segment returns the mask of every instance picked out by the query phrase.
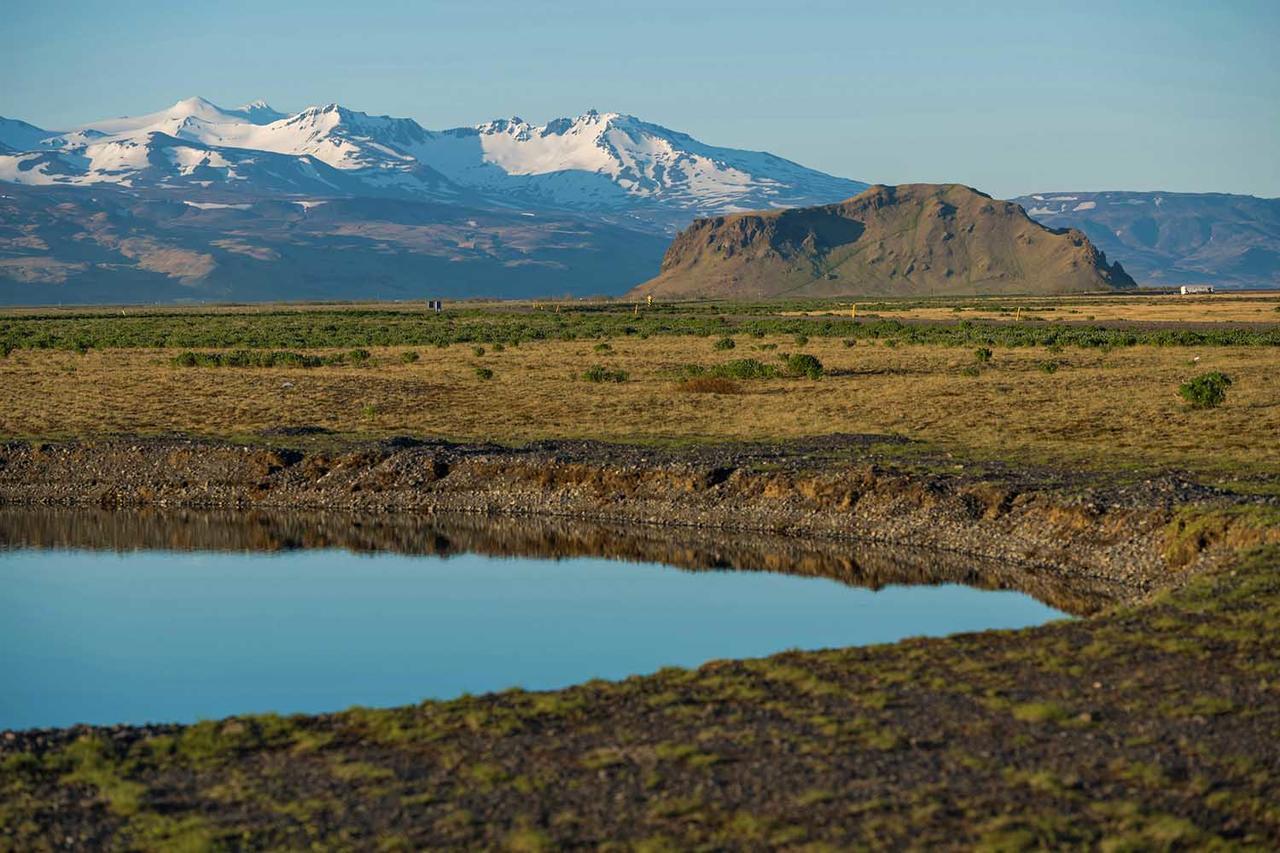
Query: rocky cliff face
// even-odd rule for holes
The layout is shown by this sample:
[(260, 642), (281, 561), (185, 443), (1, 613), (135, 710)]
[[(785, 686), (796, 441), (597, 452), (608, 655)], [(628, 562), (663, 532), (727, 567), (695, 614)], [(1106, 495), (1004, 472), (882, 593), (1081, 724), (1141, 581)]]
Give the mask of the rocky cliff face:
[(963, 185), (874, 186), (856, 197), (832, 205), (700, 219), (679, 234), (666, 253), (659, 276), (639, 286), (633, 293), (672, 297), (752, 297), (868, 295), (932, 295), (992, 293), (1056, 293), (1094, 291), (1135, 286), (1119, 264), (1111, 264), (1083, 233), (1075, 229), (1053, 230), (1032, 221), (1018, 204), (996, 200)]

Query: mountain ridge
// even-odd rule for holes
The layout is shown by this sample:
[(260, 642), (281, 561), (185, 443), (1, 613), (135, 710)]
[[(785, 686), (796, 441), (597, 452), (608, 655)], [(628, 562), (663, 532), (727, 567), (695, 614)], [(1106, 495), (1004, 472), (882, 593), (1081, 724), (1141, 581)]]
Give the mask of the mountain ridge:
[[(260, 99), (229, 109), (197, 96), (140, 116), (104, 119), (62, 130), (48, 130), (17, 119), (0, 118), (0, 201), (9, 200), (12, 219), (0, 224), (0, 299), (13, 302), (99, 299), (115, 281), (132, 290), (150, 285), (160, 298), (237, 298), (278, 281), (277, 298), (297, 298), (349, 288), (360, 297), (359, 277), (347, 270), (343, 250), (369, 264), (368, 277), (396, 292), (457, 292), (450, 275), (475, 285), (475, 295), (500, 296), (518, 292), (618, 294), (653, 277), (669, 240), (696, 219), (814, 207), (848, 200), (869, 185), (829, 175), (765, 152), (718, 147), (626, 113), (595, 111), (536, 124), (515, 116), (444, 130), (430, 130), (413, 119), (374, 115), (333, 103), (285, 114)], [(1192, 281), (1244, 287), (1280, 286), (1280, 201), (1222, 194), (1044, 193), (1018, 198), (1035, 219), (1055, 228), (1074, 227), (1143, 283), (1166, 285)], [(105, 239), (94, 217), (118, 215), (118, 238)], [(414, 210), (412, 225), (387, 220), (378, 207)], [(1052, 199), (1088, 195), (1093, 207)], [(304, 246), (328, 265), (313, 264), (297, 252)], [(316, 226), (340, 213), (350, 218), (340, 225)], [(617, 257), (612, 266), (599, 260), (605, 247)]]
[[(0, 126), (0, 144), (12, 150), (0, 160), (0, 180), (30, 184), (95, 185), (109, 183), (156, 191), (170, 189), (163, 174), (139, 175), (144, 154), (121, 158), (122, 149), (147, 149), (153, 132), (216, 149), (244, 149), (297, 157), (309, 156), (356, 177), (375, 193), (434, 200), (451, 198), (506, 207), (529, 205), (570, 211), (626, 214), (636, 226), (672, 232), (696, 215), (835, 200), (867, 186), (863, 182), (834, 177), (767, 153), (710, 146), (678, 131), (620, 113), (589, 112), (535, 126), (515, 117), (438, 131), (426, 129), (413, 119), (373, 115), (332, 103), (284, 115), (260, 100), (229, 110), (195, 96), (153, 113), (91, 122), (68, 131), (49, 131), (6, 118)], [(250, 194), (257, 188), (232, 173), (203, 187), (210, 193)]]
[(397, 298), (617, 294), (653, 275), (670, 235), (698, 214), (811, 201), (834, 201), (865, 185), (808, 169), (772, 155), (705, 145), (691, 136), (620, 113), (594, 112), (537, 125), (512, 117), (463, 128), (431, 131), (412, 119), (372, 115), (331, 102), (285, 115), (260, 99), (229, 110), (198, 96), (143, 115), (99, 120), (59, 132), (8, 119), (0, 125), (0, 302), (159, 300), (348, 298), (379, 294)]
[(1111, 256), (1124, 258), (1126, 268), (1142, 283), (1165, 286), (1207, 282), (1221, 286), (1254, 287), (1280, 286), (1280, 200), (1228, 193), (1185, 193), (1161, 191), (1073, 191), (1025, 195), (1015, 199), (1033, 218), (1053, 227), (1076, 227), (1088, 235), (1092, 241)]

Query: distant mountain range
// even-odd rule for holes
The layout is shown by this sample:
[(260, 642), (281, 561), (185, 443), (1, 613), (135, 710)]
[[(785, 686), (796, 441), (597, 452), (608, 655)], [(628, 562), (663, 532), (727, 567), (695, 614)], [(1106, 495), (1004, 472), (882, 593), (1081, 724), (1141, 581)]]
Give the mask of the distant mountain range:
[[(672, 236), (695, 219), (841, 202), (868, 188), (866, 183), (826, 174), (769, 154), (706, 145), (685, 134), (623, 114), (590, 112), (536, 126), (514, 117), (461, 128), (430, 131), (411, 119), (376, 116), (332, 104), (285, 115), (259, 100), (230, 110), (194, 97), (152, 114), (96, 121), (69, 129), (51, 130), (0, 117), (0, 302), (12, 303), (617, 294), (653, 276)], [(1142, 281), (1216, 280), (1245, 287), (1277, 283), (1277, 202), (1234, 196), (1191, 196), (1167, 194), (1063, 194), (1017, 199), (1050, 226), (1076, 225)], [(1135, 203), (1103, 205), (1103, 197), (1152, 196), (1153, 228)], [(1093, 209), (1077, 208), (1085, 197), (1097, 200)]]
[(226, 110), (200, 98), (190, 98), (152, 115), (98, 121), (67, 131), (49, 131), (9, 119), (0, 119), (0, 144), (12, 152), (0, 158), (0, 180), (34, 186), (102, 186), (211, 196), (358, 195), (598, 213), (619, 212), (641, 226), (671, 230), (697, 216), (732, 211), (794, 206), (845, 197), (866, 188), (866, 183), (833, 177), (769, 154), (708, 146), (687, 135), (625, 115), (593, 112), (536, 126), (514, 117), (479, 125), (432, 132), (411, 119), (374, 116), (332, 104), (285, 116), (261, 101)]
[(1135, 283), (1118, 264), (1109, 263), (1080, 230), (1052, 230), (1034, 221), (1015, 203), (997, 200), (963, 185), (876, 186), (840, 204), (700, 219), (678, 236), (664, 257), (659, 276), (637, 288), (633, 293), (682, 299), (740, 297), (758, 298), (863, 295), (925, 296), (994, 293), (1062, 294), (1135, 287)]
[(769, 154), (709, 146), (678, 132), (625, 115), (594, 112), (535, 126), (516, 118), (442, 131), (429, 131), (410, 119), (373, 116), (333, 104), (286, 115), (259, 101), (229, 110), (194, 97), (152, 114), (98, 121), (65, 131), (45, 130), (15, 119), (0, 119), (0, 302), (343, 298), (619, 293), (651, 276), (671, 235), (697, 216), (838, 200), (864, 189), (867, 184), (828, 175)]
[(1207, 193), (1133, 192), (1061, 192), (1030, 195), (1014, 199), (1034, 218), (1052, 227), (1077, 227), (1110, 256), (1122, 260), (1126, 269), (1141, 283), (1153, 285), (1201, 282), (1230, 287), (1280, 287), (1280, 199), (1264, 199), (1251, 196)]

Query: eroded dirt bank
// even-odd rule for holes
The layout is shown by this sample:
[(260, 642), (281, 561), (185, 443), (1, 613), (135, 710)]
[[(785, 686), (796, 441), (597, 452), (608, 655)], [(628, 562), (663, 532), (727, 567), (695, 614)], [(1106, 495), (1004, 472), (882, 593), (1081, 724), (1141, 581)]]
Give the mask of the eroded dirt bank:
[[(1180, 579), (1164, 558), (1169, 523), (1179, 505), (1223, 499), (1212, 490), (1172, 475), (1124, 484), (1053, 472), (958, 465), (944, 456), (913, 456), (909, 465), (881, 438), (833, 435), (824, 439), (778, 445), (728, 445), (665, 449), (581, 442), (549, 442), (518, 448), (404, 440), (342, 447), (241, 445), (182, 439), (127, 439), (89, 443), (41, 444), (11, 443), (0, 448), (0, 505), (333, 510), (371, 514), (522, 516), (590, 520), (635, 530), (647, 527), (767, 534), (807, 540), (858, 540), (943, 550), (1016, 566), (1024, 588), (1080, 614), (1119, 601), (1135, 601)], [(616, 531), (595, 536), (589, 547), (598, 553), (609, 541), (637, 536)]]

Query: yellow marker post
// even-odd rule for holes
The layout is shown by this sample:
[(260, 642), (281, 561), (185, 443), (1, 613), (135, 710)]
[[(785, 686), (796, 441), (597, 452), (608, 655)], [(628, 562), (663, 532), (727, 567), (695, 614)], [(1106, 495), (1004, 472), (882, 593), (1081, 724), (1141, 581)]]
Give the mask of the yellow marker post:
[(1015, 315), (1015, 322), (1019, 322), (1020, 320), (1020, 315), (1021, 309), (1019, 306), (1016, 310)]
[(851, 314), (850, 312), (851, 319), (856, 319), (856, 313), (857, 309), (856, 307), (856, 303), (852, 303), (851, 306)]
[(646, 305), (651, 306), (653, 302), (653, 297), (651, 294), (646, 296)]

